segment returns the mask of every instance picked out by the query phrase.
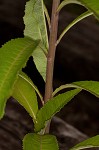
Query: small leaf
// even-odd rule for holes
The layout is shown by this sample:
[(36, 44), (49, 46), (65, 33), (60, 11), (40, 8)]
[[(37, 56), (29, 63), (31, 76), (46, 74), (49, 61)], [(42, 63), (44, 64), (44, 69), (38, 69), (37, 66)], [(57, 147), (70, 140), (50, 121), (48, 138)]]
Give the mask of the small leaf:
[(74, 20), (66, 27), (65, 28), (59, 37), (57, 41), (57, 46), (61, 40), (65, 34), (66, 34), (69, 29), (71, 29), (71, 27), (72, 27), (77, 23), (83, 19), (91, 15), (95, 15), (99, 21), (99, 4), (98, 0), (63, 0), (59, 6), (57, 11), (59, 12), (65, 5), (73, 3), (77, 4), (82, 5), (88, 9), (89, 10), (85, 12), (79, 16)]
[(67, 32), (68, 31), (76, 24), (87, 17), (91, 15), (93, 15), (93, 13), (89, 11), (87, 11), (85, 12), (79, 16), (75, 19), (67, 26), (66, 27), (63, 31), (59, 37), (57, 41), (57, 46), (63, 37)]
[[(34, 54), (34, 51), (32, 55), (34, 59), (34, 62), (38, 70), (42, 76), (45, 81), (46, 69), (46, 65), (47, 61), (46, 57), (48, 49), (48, 39), (46, 23), (45, 19), (44, 10), (43, 0), (29, 0), (26, 4), (25, 11), (24, 22), (25, 26), (24, 35), (32, 38), (38, 40), (36, 39), (40, 39), (41, 41), (40, 45), (37, 48)], [(39, 57), (40, 55), (43, 57)], [(43, 65), (39, 65), (42, 64), (43, 61)], [(38, 61), (39, 58), (39, 63)], [(38, 55), (39, 53), (39, 56)]]
[(59, 6), (57, 11), (59, 12), (63, 7), (67, 5), (72, 3), (73, 4), (77, 4), (81, 5), (82, 4), (78, 1), (80, 0), (63, 0)]
[(0, 49), (0, 118), (2, 118), (4, 114), (4, 110), (7, 99), (11, 96), (12, 92), (12, 89), (18, 73), (24, 65), (33, 51), (37, 46), (39, 43), (39, 41), (33, 41), (32, 39), (28, 38), (17, 38), (19, 39), (12, 40), (8, 42), (3, 46)]
[(99, 20), (99, 0), (77, 0), (80, 2), (87, 8), (92, 12), (93, 12), (97, 19)]
[(99, 82), (97, 81), (80, 81), (78, 82), (74, 82), (70, 84), (63, 85), (58, 88), (53, 92), (53, 96), (60, 91), (67, 88), (77, 88), (85, 90), (89, 92), (99, 98)]
[(40, 135), (33, 133), (35, 134), (29, 133), (31, 134), (27, 134), (23, 140), (23, 150), (59, 150), (57, 142), (56, 137), (52, 135)]
[(81, 91), (80, 89), (74, 89), (76, 90), (72, 90), (62, 94), (60, 94), (57, 96), (48, 101), (38, 112), (37, 115), (37, 123), (35, 123), (35, 131), (38, 132), (42, 129), (44, 128), (46, 121), (47, 121), (58, 112), (59, 112), (61, 108), (63, 108), (64, 105), (68, 103), (71, 99)]
[(22, 74), (23, 75), (20, 75), (15, 83), (12, 96), (25, 108), (32, 118), (33, 118), (34, 122), (36, 122), (36, 115), (38, 110), (38, 106), (37, 99), (35, 91), (33, 87), (34, 87), (32, 82), (26, 75)]
[(97, 0), (64, 0), (64, 2), (63, 0), (59, 6), (58, 11), (60, 11), (64, 6), (68, 4), (73, 3), (77, 4), (82, 5), (92, 12), (93, 12), (97, 19), (99, 20), (99, 1)]
[(99, 82), (97, 81), (80, 81), (78, 82), (73, 82), (72, 85), (74, 85), (76, 87), (87, 91), (99, 98)]
[(78, 144), (69, 150), (79, 150), (87, 148), (92, 148), (99, 147), (99, 135), (96, 136), (91, 138), (90, 138)]

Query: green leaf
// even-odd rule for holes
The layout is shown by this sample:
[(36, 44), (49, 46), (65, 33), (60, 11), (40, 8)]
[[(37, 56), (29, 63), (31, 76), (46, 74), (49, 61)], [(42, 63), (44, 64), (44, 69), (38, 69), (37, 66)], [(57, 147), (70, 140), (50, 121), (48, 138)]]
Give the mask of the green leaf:
[(98, 0), (64, 0), (64, 2), (63, 0), (59, 6), (57, 11), (59, 12), (64, 6), (68, 4), (73, 3), (77, 4), (82, 5), (88, 9), (89, 10), (85, 12), (79, 16), (68, 25), (63, 31), (59, 37), (57, 41), (57, 46), (61, 40), (65, 34), (66, 34), (69, 29), (71, 29), (71, 27), (72, 27), (77, 23), (83, 19), (91, 15), (95, 15), (99, 21), (99, 4)]
[(99, 19), (99, 0), (77, 0), (80, 2), (87, 8), (92, 12), (93, 12), (97, 19)]
[(87, 11), (85, 12), (79, 16), (75, 19), (67, 26), (66, 27), (63, 31), (59, 37), (59, 39), (57, 41), (57, 46), (63, 37), (67, 32), (68, 31), (76, 24), (87, 17), (93, 14), (92, 12)]
[(63, 0), (59, 6), (58, 8), (58, 12), (65, 6), (72, 3), (81, 5), (82, 4), (78, 1), (80, 0)]
[(53, 96), (59, 92), (60, 91), (67, 88), (77, 88), (85, 90), (89, 92), (99, 98), (99, 82), (97, 81), (81, 81), (77, 82), (74, 82), (70, 84), (63, 85), (58, 88), (53, 92)]
[(51, 22), (49, 14), (47, 9), (44, 3), (43, 7), (44, 5), (44, 10), (47, 21), (49, 29), (50, 31), (51, 26)]
[(99, 1), (97, 0), (64, 0), (64, 2), (63, 0), (59, 6), (58, 11), (60, 11), (64, 6), (68, 4), (73, 3), (77, 4), (82, 5), (92, 12), (94, 13), (94, 14), (97, 18), (98, 20), (99, 18)]
[(62, 94), (60, 94), (57, 96), (48, 101), (38, 112), (37, 115), (37, 123), (35, 123), (35, 131), (38, 132), (42, 129), (44, 128), (46, 121), (47, 121), (58, 112), (59, 112), (61, 108), (63, 108), (64, 105), (68, 103), (71, 99), (81, 91), (80, 89), (74, 89), (76, 90), (72, 90)]
[(31, 134), (27, 134), (23, 140), (23, 150), (59, 150), (57, 142), (56, 137), (52, 135), (40, 135), (33, 133), (35, 134), (29, 133)]
[(29, 0), (26, 4), (25, 9), (25, 13), (24, 20), (25, 26), (24, 35), (27, 36), (28, 36), (36, 40), (39, 39), (40, 39), (42, 43), (45, 48), (44, 50), (46, 54), (46, 52), (48, 47), (48, 41), (47, 32), (45, 19), (44, 10), (43, 0)]
[(38, 70), (42, 77), (43, 77), (43, 78), (45, 82), (46, 76), (46, 68), (47, 62), (47, 58), (43, 52), (42, 53), (42, 49), (37, 50), (37, 48), (33, 53), (33, 55), (32, 55), (34, 59), (33, 59)]
[(36, 115), (38, 110), (38, 106), (36, 94), (34, 88), (34, 86), (32, 82), (27, 76), (22, 73), (23, 74), (19, 75), (17, 81), (15, 82), (12, 96), (25, 108), (32, 118), (33, 118), (34, 122), (36, 122)]
[(17, 38), (19, 39), (12, 40), (8, 42), (3, 46), (0, 49), (0, 118), (2, 118), (4, 114), (4, 110), (7, 99), (11, 96), (12, 92), (13, 85), (17, 77), (17, 75), (18, 73), (25, 64), (29, 57), (32, 53), (35, 48), (36, 48), (39, 43), (39, 41), (33, 41), (32, 39), (28, 38)]
[[(26, 3), (25, 11), (24, 22), (25, 26), (24, 35), (27, 36), (28, 36), (34, 39), (40, 39), (41, 41), (40, 45), (37, 48), (35, 52), (35, 54), (33, 51), (33, 55), (32, 55), (34, 59), (35, 64), (38, 70), (42, 76), (45, 81), (46, 67), (47, 60), (46, 57), (48, 49), (48, 40), (46, 24), (45, 20), (44, 9), (43, 0), (31, 0)], [(40, 58), (40, 53), (43, 56), (41, 57)], [(39, 65), (42, 64), (43, 61), (43, 65)], [(39, 63), (38, 61), (39, 58)], [(39, 53), (39, 57), (38, 55)]]
[(87, 148), (92, 148), (99, 147), (99, 135), (96, 136), (91, 138), (90, 138), (78, 144), (69, 150), (79, 150)]
[(32, 81), (25, 73), (21, 72), (22, 73), (18, 74), (19, 77), (23, 79), (29, 84), (31, 85), (34, 90), (35, 90), (39, 97), (43, 105), (44, 103), (43, 98), (40, 92), (36, 86)]
[(74, 85), (76, 87), (87, 91), (99, 98), (99, 82), (97, 81), (80, 81), (78, 82), (73, 82), (72, 85)]

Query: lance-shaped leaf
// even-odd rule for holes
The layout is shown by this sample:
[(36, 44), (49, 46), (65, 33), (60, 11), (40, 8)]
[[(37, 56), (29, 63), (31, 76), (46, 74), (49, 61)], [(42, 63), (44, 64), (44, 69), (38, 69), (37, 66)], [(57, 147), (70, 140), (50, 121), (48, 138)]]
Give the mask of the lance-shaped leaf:
[(99, 18), (99, 1), (97, 0), (66, 0), (62, 1), (62, 2), (59, 6), (58, 11), (59, 11), (66, 5), (72, 3), (74, 3), (82, 5), (88, 9), (92, 12), (94, 13), (94, 14), (97, 18), (98, 20)]
[(29, 133), (31, 134), (28, 134), (24, 137), (23, 142), (23, 150), (59, 150), (57, 142), (56, 137), (52, 135), (41, 135), (35, 134)]
[[(33, 54), (34, 61), (38, 70), (42, 76), (45, 81), (46, 67), (46, 63), (47, 61), (46, 56), (48, 48), (48, 41), (46, 25), (45, 19), (44, 10), (43, 0), (31, 0), (26, 3), (25, 11), (24, 22), (25, 26), (24, 35), (30, 37), (34, 39), (40, 39), (41, 41), (40, 45), (38, 46), (36, 50)], [(40, 64), (44, 63), (43, 64), (43, 65)], [(41, 55), (42, 57), (39, 56)]]
[(67, 26), (66, 27), (63, 31), (59, 37), (57, 41), (57, 46), (61, 40), (65, 34), (66, 34), (69, 29), (71, 29), (71, 27), (72, 27), (77, 23), (83, 19), (91, 15), (95, 15), (99, 21), (99, 4), (98, 0), (93, 1), (95, 0), (63, 0), (59, 6), (57, 11), (59, 12), (64, 6), (71, 3), (75, 3), (81, 5), (82, 5), (88, 9), (89, 10), (85, 12), (79, 16), (75, 19)]
[(90, 138), (78, 144), (69, 150), (79, 150), (88, 148), (92, 148), (99, 147), (99, 135), (96, 136), (91, 138)]
[(80, 88), (89, 92), (99, 98), (99, 82), (97, 81), (80, 81), (78, 82), (74, 82), (72, 83), (75, 87)]
[(37, 87), (33, 82), (26, 74), (21, 71), (18, 75), (19, 77), (23, 79), (29, 84), (30, 84), (35, 91), (38, 95), (43, 105), (44, 103), (43, 98), (40, 92)]
[(80, 2), (87, 8), (91, 11), (93, 12), (97, 19), (99, 19), (99, 0), (77, 0)]
[(80, 81), (78, 82), (74, 82), (70, 84), (63, 85), (58, 88), (53, 92), (53, 96), (60, 91), (67, 88), (77, 88), (85, 90), (89, 92), (99, 98), (99, 82), (97, 81)]
[(82, 5), (79, 0), (63, 0), (60, 5), (59, 4), (58, 11), (60, 11), (65, 5), (72, 4), (77, 4)]
[(39, 42), (40, 41), (33, 41), (32, 39), (28, 38), (20, 38), (18, 39), (12, 40), (8, 42), (3, 46), (0, 49), (0, 118), (2, 118), (4, 113), (4, 109), (6, 102), (7, 98), (8, 99), (10, 95), (11, 97), (13, 85), (17, 77), (17, 75), (18, 73), (25, 64), (29, 57), (32, 53), (33, 51), (37, 46)]
[(24, 107), (33, 119), (34, 122), (36, 122), (36, 116), (38, 109), (37, 97), (34, 89), (34, 85), (31, 80), (31, 79), (26, 76), (26, 75), (22, 73), (18, 75), (18, 78), (14, 85), (13, 93), (12, 96)]
[(59, 37), (57, 41), (57, 46), (61, 40), (66, 33), (76, 24), (87, 17), (91, 15), (93, 15), (93, 13), (89, 11), (87, 11), (85, 12), (79, 16), (75, 19), (67, 26), (66, 27), (63, 31)]
[(42, 129), (44, 128), (46, 121), (47, 121), (58, 112), (59, 112), (61, 108), (63, 108), (64, 105), (68, 103), (71, 99), (81, 91), (80, 89), (75, 89), (73, 90), (72, 90), (62, 94), (60, 94), (57, 96), (48, 101), (38, 112), (37, 115), (37, 123), (35, 123), (35, 131), (38, 132)]

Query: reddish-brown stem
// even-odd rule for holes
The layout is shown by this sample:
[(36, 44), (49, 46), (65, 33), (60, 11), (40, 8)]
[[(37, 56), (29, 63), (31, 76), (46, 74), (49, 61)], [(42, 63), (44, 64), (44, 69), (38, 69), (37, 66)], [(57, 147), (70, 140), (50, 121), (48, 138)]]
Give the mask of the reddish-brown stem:
[(57, 38), (58, 24), (58, 20), (59, 14), (57, 13), (57, 9), (60, 3), (60, 0), (53, 0), (52, 10), (51, 23), (50, 35), (49, 42), (49, 49), (47, 59), (47, 65), (46, 78), (45, 93), (44, 101), (45, 103), (52, 97), (53, 87), (53, 78), (54, 62), (55, 57), (56, 45)]
[[(58, 22), (59, 14), (57, 12), (58, 7), (60, 3), (60, 0), (53, 0), (52, 10), (51, 23), (50, 35), (49, 42), (49, 49), (47, 59), (47, 66), (46, 77), (45, 92), (44, 103), (45, 103), (52, 97), (53, 87), (53, 78), (54, 62), (55, 57), (56, 45), (57, 38), (58, 26)], [(45, 133), (49, 133), (50, 124), (50, 120), (47, 124), (47, 127), (45, 129)]]

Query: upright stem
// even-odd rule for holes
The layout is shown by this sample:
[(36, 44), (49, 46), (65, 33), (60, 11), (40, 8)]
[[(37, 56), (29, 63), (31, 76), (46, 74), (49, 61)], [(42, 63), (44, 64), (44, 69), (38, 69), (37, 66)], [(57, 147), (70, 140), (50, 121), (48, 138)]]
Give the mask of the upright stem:
[(58, 24), (58, 20), (59, 14), (57, 12), (58, 7), (60, 3), (60, 0), (53, 0), (52, 12), (51, 21), (50, 37), (49, 40), (49, 48), (47, 60), (47, 65), (46, 78), (45, 93), (44, 101), (45, 103), (52, 97), (53, 87), (53, 78), (54, 62), (55, 57), (56, 45), (57, 38)]

